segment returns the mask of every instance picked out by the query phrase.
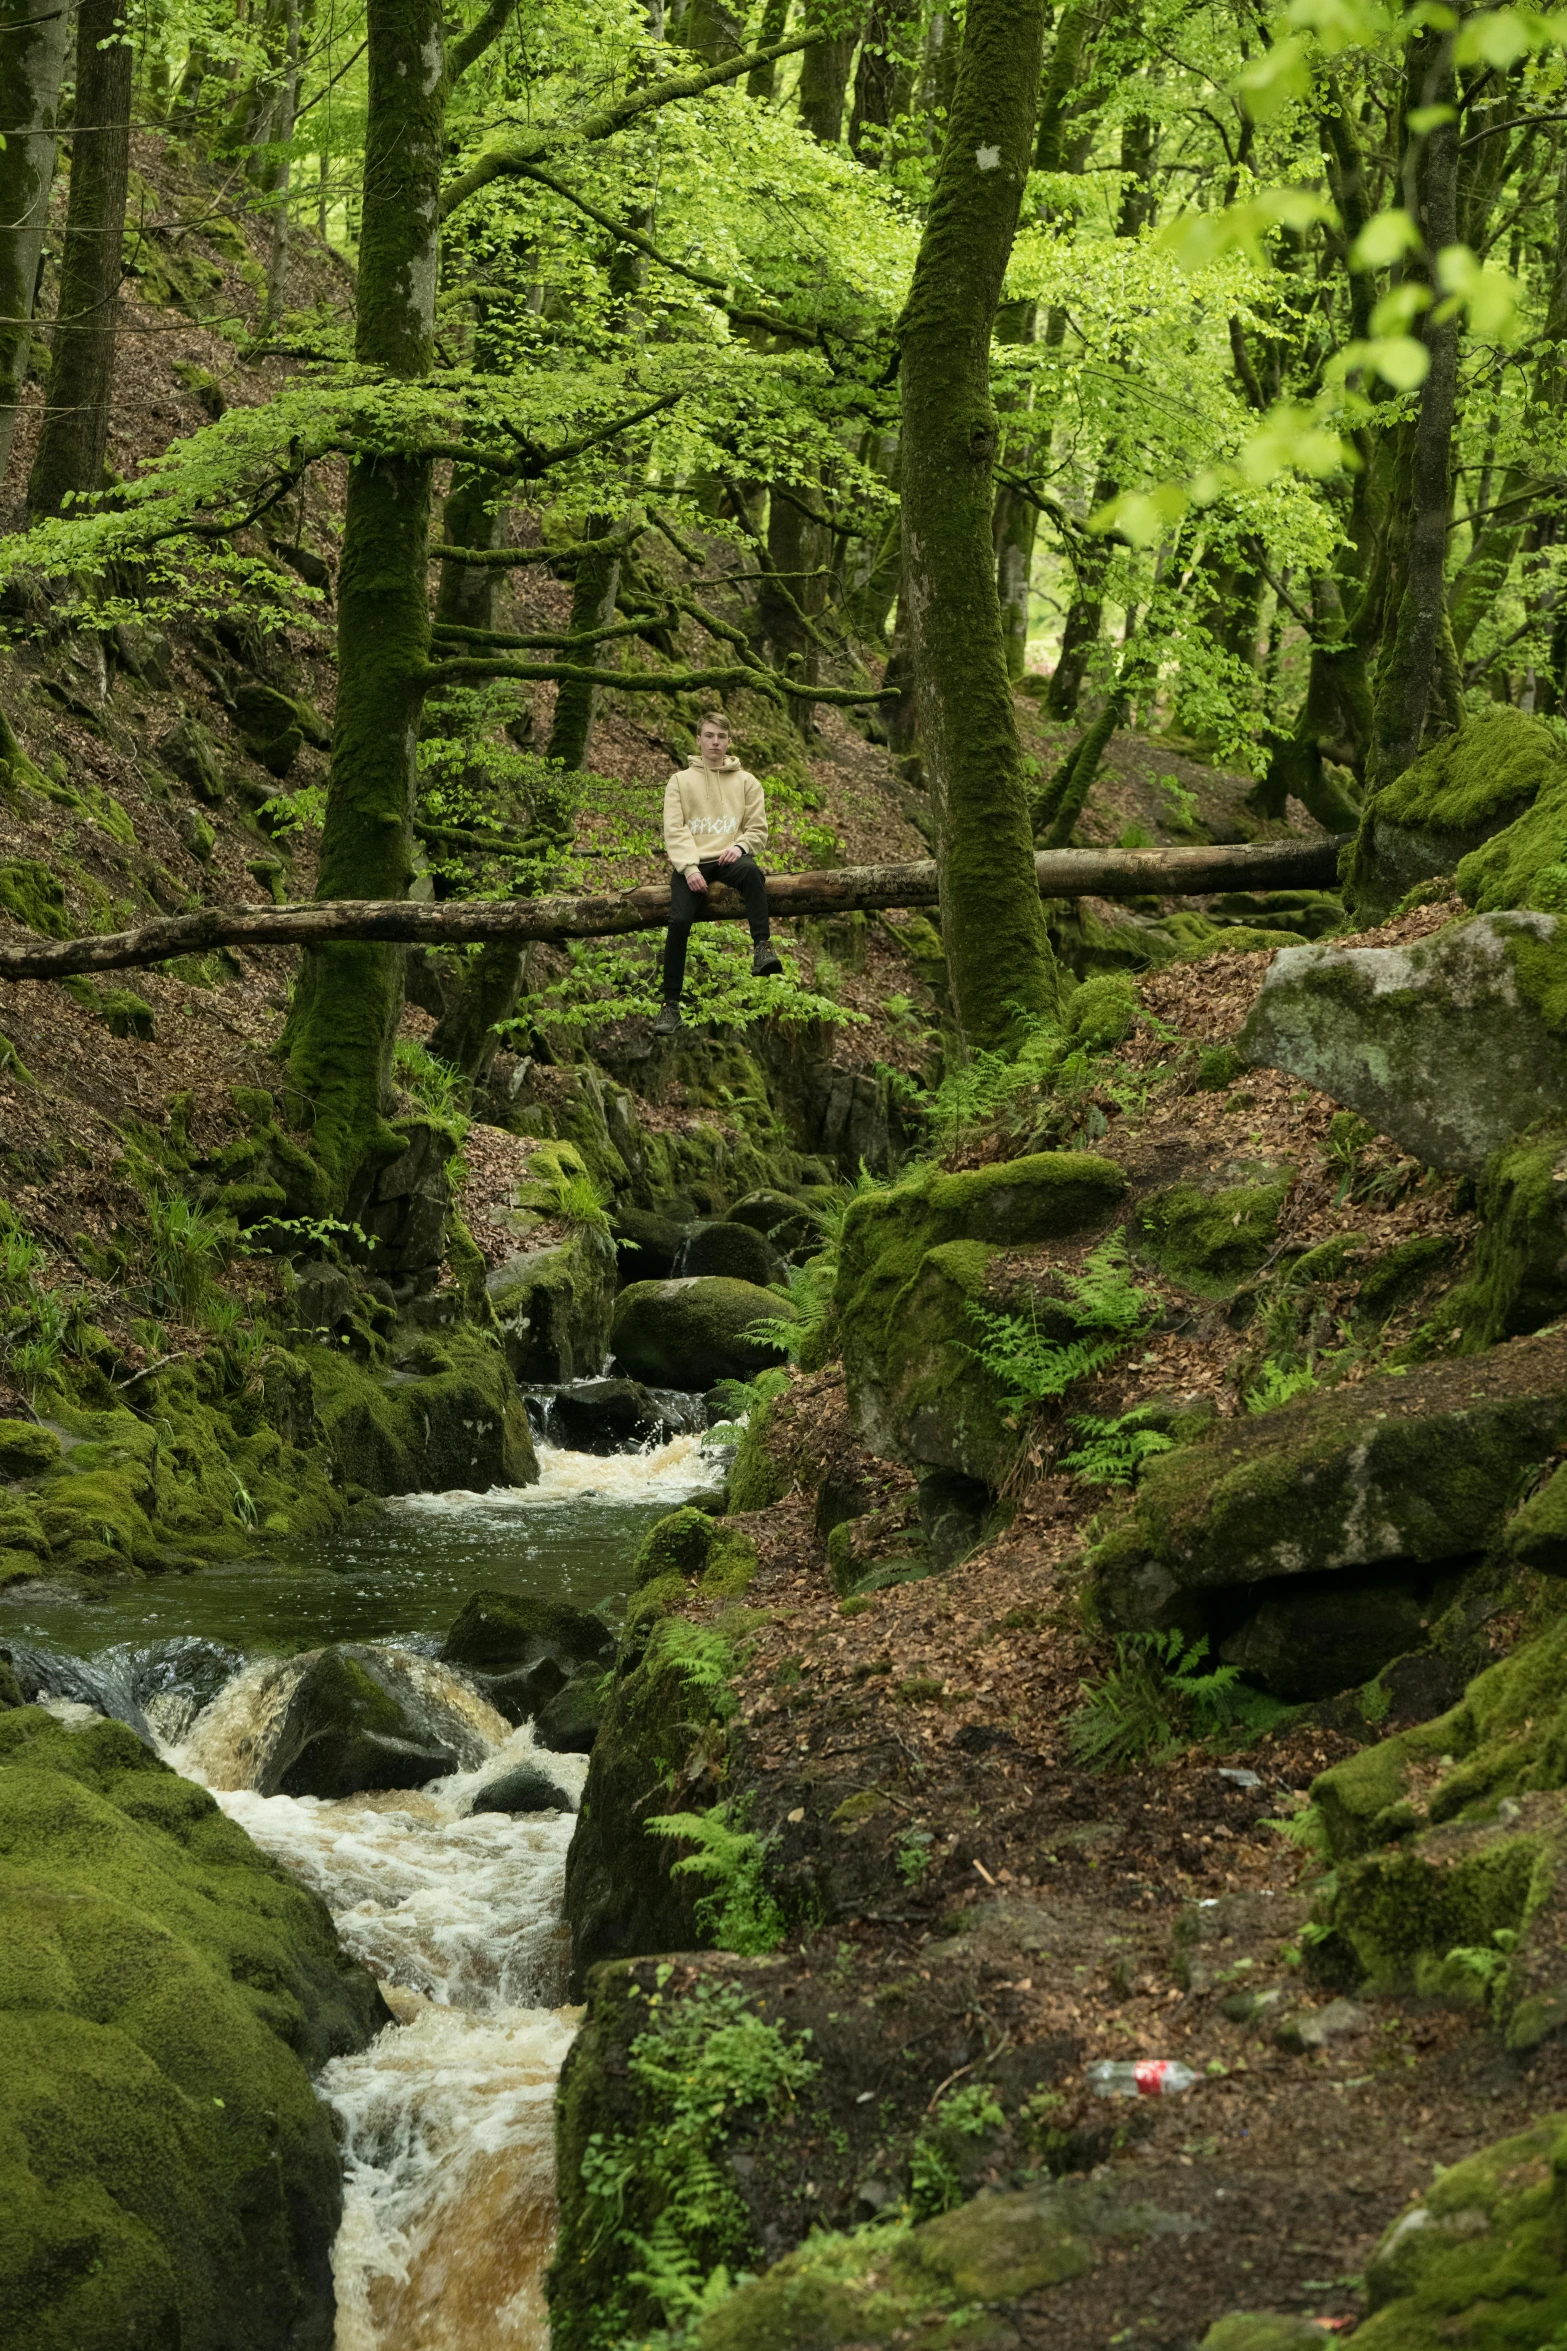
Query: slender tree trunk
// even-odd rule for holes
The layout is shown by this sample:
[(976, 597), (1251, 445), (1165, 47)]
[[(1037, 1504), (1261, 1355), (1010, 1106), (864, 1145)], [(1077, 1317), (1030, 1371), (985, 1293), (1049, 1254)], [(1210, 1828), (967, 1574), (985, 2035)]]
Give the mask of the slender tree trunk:
[(874, 167), (881, 159), (883, 137), (897, 117), (909, 70), (899, 55), (917, 18), (916, 0), (876, 0), (868, 17), (856, 72), (848, 135), (849, 147), (858, 159)]
[(988, 380), (991, 335), (1032, 153), (1043, 35), (1044, 0), (971, 0), (948, 126), (901, 332), (903, 514), (909, 611), (926, 767), (936, 815), (944, 937), (958, 1023), (968, 1047), (1000, 1048), (1012, 1034), (1017, 1010), (1047, 1014), (1059, 1005), (1058, 978), (1038, 897), (1019, 739), (1005, 659), (991, 531), (998, 424)]
[[(620, 578), (619, 552), (608, 548), (601, 554), (585, 554), (577, 559), (569, 628), (574, 637), (613, 624)], [(572, 769), (582, 768), (594, 717), (598, 688), (581, 680), (565, 680), (558, 689), (546, 755)], [(590, 515), (583, 535), (587, 540), (608, 540), (615, 529), (612, 518)], [(584, 651), (584, 661), (601, 657), (597, 646)], [(613, 647), (605, 649), (606, 666), (612, 666)]]
[(274, 204), (270, 231), (266, 297), (259, 331), (264, 337), (273, 332), (281, 315), (290, 241), (290, 159), (286, 148), (292, 142), (300, 63), (300, 14), (298, 0), (287, 0), (284, 66), (272, 136), (284, 152), (279, 156), (272, 188)]
[(0, 0), (0, 480), (7, 468), (29, 362), (35, 292), (46, 230), (56, 151), (55, 125), (72, 14), (63, 0), (23, 0)]
[[(401, 898), (412, 877), (411, 837), (418, 728), (428, 650), (427, 550), (432, 467), (426, 459), (384, 457), (357, 463), (350, 476), (338, 594), (338, 698), (317, 893), (323, 899)], [(418, 380), (432, 366), (445, 96), (443, 25), (439, 0), (370, 0), (368, 109), (357, 305), (356, 356), (401, 380)], [(353, 1209), (381, 1165), (404, 1147), (386, 1121), (392, 1043), (402, 1005), (404, 957), (398, 947), (368, 944), (314, 949), (303, 960), (285, 1038), (295, 1111), (313, 1123), (315, 1152), (333, 1198)]]
[[(783, 40), (786, 34), (792, 0), (766, 0), (760, 25), (755, 37), (755, 46), (765, 49)], [(770, 60), (763, 65), (754, 67), (747, 77), (746, 90), (748, 97), (771, 101), (776, 87), (777, 60)]]
[(28, 509), (38, 517), (59, 514), (69, 494), (97, 491), (102, 485), (110, 414), (128, 181), (133, 52), (121, 33), (118, 0), (82, 0), (77, 16), (75, 120), (84, 127), (73, 137), (69, 200), (44, 423), (29, 482)]
[[(1410, 449), (1407, 520), (1396, 622), (1391, 641), (1384, 646), (1376, 684), (1373, 745), (1368, 780), (1374, 786), (1394, 779), (1417, 757), (1428, 722), (1436, 715), (1455, 725), (1453, 681), (1456, 664), (1447, 606), (1446, 575), (1452, 444), (1456, 410), (1458, 321), (1426, 314), (1421, 334), (1431, 358)], [(1438, 124), (1413, 143), (1406, 175), (1414, 216), (1420, 229), (1428, 270), (1439, 252), (1456, 242), (1459, 136), (1455, 121)], [(1426, 29), (1412, 45), (1408, 67), (1413, 106), (1451, 105), (1456, 89), (1449, 34)]]
[[(842, 135), (844, 109), (858, 36), (854, 30), (820, 41), (803, 52), (798, 97), (799, 114), (807, 129), (823, 144), (836, 144)], [(808, 4), (806, 16), (807, 23), (817, 11)]]

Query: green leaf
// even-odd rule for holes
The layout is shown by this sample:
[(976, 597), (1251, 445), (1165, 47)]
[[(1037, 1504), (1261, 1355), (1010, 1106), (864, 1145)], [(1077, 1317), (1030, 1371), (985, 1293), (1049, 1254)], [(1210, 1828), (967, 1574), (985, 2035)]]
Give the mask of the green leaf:
[(1407, 210), (1400, 208), (1377, 213), (1366, 224), (1356, 239), (1350, 255), (1350, 266), (1357, 270), (1386, 267), (1396, 262), (1408, 251), (1421, 243), (1418, 228)]

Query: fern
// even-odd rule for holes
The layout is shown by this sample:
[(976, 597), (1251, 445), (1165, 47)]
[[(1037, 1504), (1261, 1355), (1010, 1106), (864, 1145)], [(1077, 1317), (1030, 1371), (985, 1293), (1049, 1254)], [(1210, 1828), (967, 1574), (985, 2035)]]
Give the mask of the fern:
[(1087, 1256), (1082, 1273), (1065, 1279), (1065, 1310), (1075, 1327), (1074, 1335), (1062, 1340), (1040, 1329), (1038, 1304), (1031, 1303), (1025, 1318), (970, 1301), (969, 1312), (982, 1333), (980, 1345), (969, 1350), (1002, 1386), (1005, 1408), (1016, 1415), (1063, 1396), (1073, 1385), (1107, 1367), (1149, 1325), (1151, 1300), (1129, 1277), (1129, 1252), (1123, 1231), (1115, 1233)]
[(1128, 1428), (1129, 1415), (1115, 1420), (1091, 1415), (1073, 1415), (1071, 1426), (1085, 1439), (1078, 1448), (1062, 1457), (1060, 1466), (1072, 1472), (1082, 1484), (1125, 1487), (1134, 1483), (1145, 1461), (1172, 1449), (1172, 1440), (1165, 1433), (1149, 1428)]
[(712, 1936), (717, 1947), (753, 1956), (777, 1949), (786, 1931), (783, 1913), (764, 1883), (767, 1841), (732, 1817), (732, 1806), (722, 1802), (703, 1813), (682, 1813), (649, 1818), (644, 1825), (648, 1834), (688, 1841), (697, 1849), (674, 1862), (671, 1875), (698, 1875), (714, 1880), (714, 1891), (699, 1898), (695, 1911), (697, 1926)]
[(772, 1347), (792, 1362), (802, 1359), (813, 1361), (824, 1340), (831, 1319), (836, 1281), (836, 1263), (824, 1253), (788, 1270), (786, 1285), (769, 1284), (773, 1294), (788, 1301), (795, 1311), (791, 1316), (760, 1316), (741, 1332), (743, 1342)]
[(1225, 1664), (1203, 1670), (1209, 1644), (1204, 1637), (1189, 1645), (1177, 1630), (1160, 1633), (1133, 1633), (1115, 1637), (1116, 1666), (1098, 1684), (1080, 1683), (1082, 1702), (1069, 1724), (1069, 1742), (1076, 1759), (1092, 1769), (1126, 1769), (1139, 1762), (1158, 1763), (1179, 1752), (1197, 1737), (1208, 1736), (1234, 1723), (1250, 1694), (1238, 1689), (1239, 1669)]

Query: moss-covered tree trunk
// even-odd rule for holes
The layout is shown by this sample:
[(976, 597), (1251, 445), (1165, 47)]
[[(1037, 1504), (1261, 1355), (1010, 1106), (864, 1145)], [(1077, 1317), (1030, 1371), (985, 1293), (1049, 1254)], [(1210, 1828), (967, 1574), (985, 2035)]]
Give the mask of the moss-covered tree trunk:
[[(602, 551), (586, 552), (577, 558), (569, 628), (573, 638), (613, 625), (620, 577), (619, 545), (609, 544)], [(575, 770), (583, 766), (596, 707), (597, 687), (580, 679), (560, 682), (546, 755)], [(584, 533), (585, 541), (613, 541), (614, 526), (612, 517), (589, 516)], [(612, 665), (613, 646), (607, 652), (596, 646), (584, 650), (582, 660)]]
[(826, 9), (816, 0), (808, 0), (805, 16), (807, 23), (828, 21), (833, 29), (829, 36), (803, 51), (798, 97), (799, 116), (807, 129), (823, 144), (836, 144), (842, 135), (844, 111), (858, 37), (854, 27), (842, 29), (845, 13), (840, 0), (832, 0)]
[[(417, 736), (428, 652), (427, 556), (432, 467), (426, 458), (380, 457), (355, 464), (348, 491), (338, 604), (338, 698), (317, 895), (329, 899), (402, 898), (410, 881)], [(442, 16), (437, 0), (369, 0), (369, 86), (356, 328), (356, 357), (405, 382), (423, 377), (432, 365), (445, 80)], [(295, 1107), (313, 1127), (314, 1147), (333, 1198), (352, 1207), (380, 1165), (403, 1148), (385, 1119), (392, 1044), (402, 1005), (404, 950), (368, 943), (313, 950), (303, 959), (287, 1033), (289, 1077)]]
[(59, 514), (68, 496), (102, 487), (114, 366), (128, 180), (133, 51), (121, 32), (119, 0), (82, 0), (77, 14), (75, 107), (69, 199), (44, 423), (28, 484), (28, 507), (36, 517)]
[[(1374, 787), (1399, 776), (1417, 756), (1429, 721), (1455, 725), (1460, 714), (1456, 658), (1448, 609), (1446, 575), (1458, 369), (1458, 323), (1438, 300), (1421, 325), (1430, 361), (1409, 452), (1408, 497), (1396, 618), (1390, 638), (1385, 641), (1378, 670), (1368, 783)], [(1420, 230), (1427, 271), (1434, 277), (1435, 256), (1457, 242), (1459, 135), (1456, 116), (1412, 137), (1405, 167), (1406, 200)], [(1408, 83), (1411, 109), (1453, 105), (1456, 89), (1450, 33), (1427, 28), (1411, 43)]]
[(1045, 1013), (1058, 1004), (1058, 979), (1036, 881), (1020, 745), (1006, 664), (991, 531), (998, 424), (988, 377), (991, 335), (1031, 158), (1043, 35), (1044, 0), (971, 0), (942, 156), (902, 325), (902, 492), (907, 600), (926, 767), (935, 812), (944, 938), (954, 1003), (963, 1036), (971, 1047), (999, 1048), (1013, 1031), (1016, 1008)]
[(0, 0), (0, 479), (4, 476), (10, 455), (32, 341), (32, 318), (55, 164), (57, 111), (71, 18), (65, 6), (41, 13), (37, 0)]

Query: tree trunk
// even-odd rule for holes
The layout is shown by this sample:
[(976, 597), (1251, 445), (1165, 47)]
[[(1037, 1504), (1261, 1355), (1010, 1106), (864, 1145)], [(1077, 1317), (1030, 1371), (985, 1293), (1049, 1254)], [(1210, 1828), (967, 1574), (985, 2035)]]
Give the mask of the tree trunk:
[[(410, 881), (417, 736), (428, 647), (427, 552), (432, 466), (424, 459), (383, 457), (355, 464), (350, 474), (338, 599), (338, 698), (317, 893), (321, 899), (402, 898)], [(438, 0), (369, 0), (369, 89), (357, 306), (356, 357), (406, 381), (424, 376), (432, 363), (445, 88), (442, 16)], [(365, 943), (314, 949), (304, 958), (285, 1036), (295, 1114), (312, 1123), (314, 1148), (334, 1198), (352, 1209), (378, 1168), (404, 1147), (386, 1121), (392, 1044), (402, 1005), (404, 953), (397, 946)]]
[(41, 15), (38, 0), (0, 0), (0, 481), (7, 467), (29, 363), (35, 293), (46, 230), (56, 151), (55, 126), (71, 16), (63, 0)]
[(28, 485), (29, 511), (37, 517), (59, 514), (69, 494), (94, 492), (102, 487), (108, 435), (128, 181), (130, 111), (134, 64), (132, 48), (119, 34), (119, 0), (82, 0), (77, 16), (75, 121), (83, 126), (73, 137), (68, 209), (44, 423)]
[[(621, 569), (618, 551), (608, 550), (601, 554), (584, 554), (577, 559), (569, 628), (573, 638), (613, 624)], [(565, 680), (559, 685), (547, 750), (547, 757), (559, 760), (570, 770), (583, 767), (599, 689), (584, 680)], [(584, 533), (585, 540), (607, 540), (615, 531), (612, 517), (589, 516)], [(583, 663), (599, 658), (599, 647), (583, 648)], [(613, 665), (613, 646), (605, 650), (606, 665)]]
[[(57, 979), (77, 973), (129, 968), (226, 945), (307, 947), (326, 939), (455, 945), (477, 941), (526, 942), (642, 935), (668, 926), (669, 890), (661, 883), (595, 897), (530, 899), (335, 901), (289, 906), (202, 907), (191, 913), (159, 917), (131, 932), (57, 941), (6, 933), (0, 937), (0, 980)], [(1331, 887), (1342, 840), (1171, 848), (1068, 850), (1029, 857), (1029, 884), (1039, 897), (1206, 896), (1225, 891)], [(768, 901), (775, 919), (944, 904), (938, 865), (922, 861), (768, 877)], [(744, 917), (739, 893), (720, 884), (693, 911), (699, 922), (737, 922)], [(0, 714), (0, 756), (6, 737)]]
[[(765, 0), (761, 23), (756, 36), (756, 47), (763, 49), (769, 48), (785, 38), (792, 0)], [(776, 84), (777, 60), (769, 60), (764, 64), (753, 68), (747, 77), (746, 92), (749, 97), (770, 101), (774, 95)]]
[[(853, 30), (818, 42), (803, 52), (798, 97), (799, 116), (806, 127), (822, 144), (836, 144), (842, 135), (843, 113), (858, 36)], [(817, 11), (808, 5), (806, 17), (808, 24)]]
[(300, 65), (300, 14), (298, 0), (287, 0), (284, 63), (272, 135), (275, 142), (284, 150), (277, 163), (271, 191), (274, 203), (270, 232), (266, 298), (258, 332), (264, 337), (272, 334), (281, 315), (290, 244), (290, 195), (291, 167), (287, 147), (292, 142)]
[[(808, 624), (822, 610), (825, 600), (823, 531), (801, 508), (811, 493), (803, 486), (787, 497), (776, 487), (770, 497), (767, 546), (768, 576), (762, 581), (757, 605), (762, 633), (771, 650), (775, 668), (804, 685), (815, 682), (819, 666), (817, 648)], [(814, 706), (805, 695), (791, 698), (791, 716), (803, 733), (810, 733)]]
[(1044, 0), (971, 0), (948, 126), (901, 331), (903, 512), (908, 596), (923, 745), (936, 817), (944, 938), (958, 1024), (969, 1048), (1001, 1049), (1013, 1032), (1018, 1009), (1042, 1015), (1058, 1008), (1059, 982), (1038, 897), (1021, 753), (1005, 657), (991, 530), (998, 425), (988, 378), (991, 335), (1032, 154), (1043, 36)]
[[(993, 520), (993, 537), (996, 551), (998, 600), (1000, 604), (1008, 675), (1015, 680), (1024, 674), (1029, 621), (1029, 603), (1038, 510), (1033, 501), (1004, 483), (997, 492)], [(1005, 433), (1003, 454), (1009, 469), (1026, 477), (1032, 470), (1031, 400), (1027, 394), (1021, 401), (1011, 396), (998, 403)], [(1003, 344), (1031, 343), (1035, 338), (1037, 306), (1028, 300), (1008, 303), (998, 311), (994, 339)]]
[[(1456, 725), (1454, 679), (1457, 667), (1447, 606), (1446, 575), (1452, 444), (1456, 410), (1458, 321), (1427, 312), (1421, 333), (1430, 357), (1409, 457), (1407, 520), (1396, 622), (1379, 664), (1368, 780), (1373, 787), (1392, 780), (1413, 762), (1432, 716)], [(1449, 120), (1413, 140), (1405, 174), (1412, 212), (1420, 229), (1428, 269), (1434, 275), (1435, 256), (1457, 240), (1458, 128)], [(1408, 84), (1413, 107), (1451, 105), (1456, 92), (1449, 34), (1426, 29), (1411, 44)]]
[(898, 55), (903, 41), (907, 39), (917, 13), (913, 0), (875, 0), (868, 17), (856, 73), (847, 142), (857, 159), (874, 168), (881, 160), (883, 140), (900, 111), (898, 101), (909, 71)]

